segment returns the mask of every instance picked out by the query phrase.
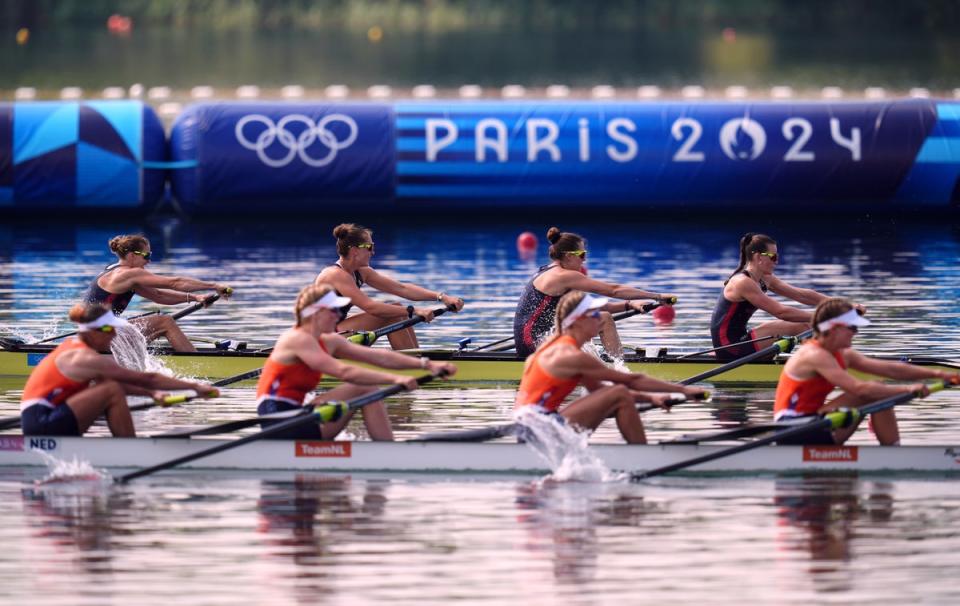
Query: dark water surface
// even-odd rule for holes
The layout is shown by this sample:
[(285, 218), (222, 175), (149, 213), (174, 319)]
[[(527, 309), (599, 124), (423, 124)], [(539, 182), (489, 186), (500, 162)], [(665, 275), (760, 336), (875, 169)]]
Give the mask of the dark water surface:
[[(169, 473), (120, 489), (89, 483), (33, 487), (39, 470), (0, 470), (1, 582), (10, 603), (67, 604), (138, 603), (306, 603), (443, 602), (608, 604), (639, 601), (800, 603), (955, 603), (960, 597), (952, 574), (960, 562), (960, 482), (940, 477), (852, 477), (664, 478), (644, 484), (553, 483), (506, 477)], [(677, 318), (670, 326), (656, 326), (648, 316), (620, 323), (625, 343), (689, 351), (709, 347), (707, 323), (722, 281), (736, 265), (736, 241), (747, 226), (778, 238), (782, 260), (778, 274), (792, 283), (864, 302), (874, 323), (856, 338), (865, 350), (960, 357), (960, 238), (948, 221), (921, 223), (892, 218), (815, 217), (799, 220), (612, 217), (600, 223), (585, 206), (582, 217), (565, 216), (558, 224), (587, 236), (590, 275), (678, 295)], [(15, 221), (0, 226), (0, 329), (31, 340), (71, 328), (61, 319), (87, 283), (110, 260), (105, 242), (115, 234), (142, 230), (152, 239), (157, 273), (188, 275), (232, 284), (237, 296), (183, 320), (187, 334), (268, 344), (290, 323), (294, 296), (334, 255), (333, 222), (307, 218), (297, 222), (251, 224), (107, 221), (79, 226)], [(398, 278), (464, 297), (467, 308), (418, 331), (423, 345), (449, 348), (468, 335), (478, 344), (506, 336), (520, 287), (545, 259), (546, 220), (457, 219), (442, 217), (364, 218), (376, 230), (374, 266)], [(397, 397), (389, 407), (398, 436), (503, 422), (514, 395), (512, 384), (486, 388), (435, 388)], [(721, 390), (713, 404), (694, 404), (644, 416), (651, 440), (770, 416), (772, 390)], [(904, 443), (958, 444), (960, 393), (946, 392), (900, 409)], [(246, 387), (228, 390), (219, 401), (137, 414), (137, 425), (144, 434), (251, 415), (253, 391)], [(542, 239), (537, 259), (521, 259), (515, 248), (516, 235), (529, 228)], [(17, 410), (18, 386), (0, 391), (0, 416)], [(596, 442), (620, 441), (612, 424), (595, 433)], [(870, 444), (873, 437), (861, 430), (853, 443)], [(151, 307), (137, 298), (130, 313)], [(362, 426), (353, 424), (350, 433), (362, 439)]]

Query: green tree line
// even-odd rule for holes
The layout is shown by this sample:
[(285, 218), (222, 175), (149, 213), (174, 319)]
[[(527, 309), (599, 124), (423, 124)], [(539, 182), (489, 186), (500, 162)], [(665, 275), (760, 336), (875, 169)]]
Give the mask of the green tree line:
[(952, 32), (960, 25), (960, 3), (956, 0), (654, 0), (166, 0), (3, 0), (0, 4), (0, 25), (5, 29), (69, 26), (102, 26), (111, 13), (132, 17), (135, 27), (166, 26), (196, 26), (243, 30), (265, 28), (269, 29), (347, 27), (365, 28), (375, 25), (412, 30), (479, 30), (490, 29), (527, 31), (546, 30), (673, 30), (729, 27), (782, 32), (834, 32), (838, 34)]

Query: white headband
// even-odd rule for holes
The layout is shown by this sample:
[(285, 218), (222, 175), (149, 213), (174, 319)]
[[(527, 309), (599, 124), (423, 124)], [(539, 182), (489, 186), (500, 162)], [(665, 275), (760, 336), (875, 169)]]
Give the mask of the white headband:
[(90, 322), (84, 323), (78, 323), (78, 332), (88, 332), (93, 331), (107, 325), (113, 326), (119, 328), (129, 326), (129, 323), (122, 318), (116, 315), (112, 312), (108, 310), (98, 318)]
[(818, 331), (822, 333), (827, 331), (833, 327), (838, 325), (849, 326), (867, 326), (871, 322), (859, 315), (855, 309), (851, 309), (841, 315), (819, 323), (817, 326)]
[(601, 308), (609, 302), (609, 298), (595, 296), (591, 294), (587, 294), (574, 309), (563, 319), (561, 324), (562, 328), (566, 329), (589, 310)]
[(351, 302), (351, 298), (339, 296), (331, 290), (318, 300), (311, 304), (303, 308), (300, 312), (301, 319), (307, 318), (313, 315), (322, 309), (329, 309), (342, 308)]

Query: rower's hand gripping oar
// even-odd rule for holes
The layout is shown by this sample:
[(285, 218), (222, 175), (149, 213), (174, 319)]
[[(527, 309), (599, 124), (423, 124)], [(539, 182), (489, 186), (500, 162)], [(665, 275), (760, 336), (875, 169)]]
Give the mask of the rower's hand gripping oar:
[[(135, 471), (115, 478), (115, 483), (124, 484), (134, 479), (244, 445), (257, 440), (266, 439), (307, 423), (327, 422), (337, 420), (349, 412), (383, 399), (406, 389), (404, 385), (394, 384), (346, 402), (333, 402), (314, 407), (309, 414), (298, 415), (275, 424), (257, 433), (224, 443), (162, 463)], [(422, 385), (444, 375), (445, 373), (422, 375), (415, 380)]]
[[(842, 409), (822, 415), (820, 419), (800, 425), (794, 428), (779, 431), (769, 436), (708, 454), (643, 472), (631, 473), (631, 481), (638, 481), (691, 467), (753, 449), (775, 442), (819, 431), (840, 429), (848, 427), (867, 416), (909, 401), (917, 397), (922, 397), (922, 392), (910, 392), (890, 397), (868, 405), (857, 408)], [(956, 384), (952, 381), (938, 381), (928, 385), (929, 393), (934, 393)]]
[[(346, 338), (352, 342), (359, 345), (368, 346), (373, 345), (379, 337), (407, 328), (426, 321), (426, 317), (419, 315), (412, 315), (410, 318), (382, 327), (373, 331), (358, 331)], [(447, 311), (455, 311), (455, 306), (450, 306), (443, 308), (439, 308), (432, 311), (433, 317), (439, 316), (443, 314)], [(412, 314), (412, 306), (408, 308)]]
[[(220, 293), (215, 293), (206, 297), (201, 301), (196, 302), (177, 312), (172, 315), (172, 319), (178, 320), (201, 309), (211, 305), (220, 298)], [(76, 335), (78, 331), (71, 332), (44, 339), (37, 341), (32, 344), (41, 344), (65, 338), (71, 336)], [(129, 320), (137, 319), (162, 313), (159, 311), (151, 311), (130, 317)], [(228, 294), (232, 294), (232, 289), (227, 288)]]
[[(674, 305), (677, 301), (677, 297), (670, 296), (651, 303), (644, 304), (638, 309), (633, 309), (615, 314), (612, 317), (615, 322), (641, 314), (646, 314), (663, 305)], [(472, 351), (477, 351), (486, 350), (492, 352), (500, 352), (509, 350), (515, 348), (515, 341), (514, 337), (509, 337), (497, 342), (484, 346), (476, 348)], [(497, 345), (502, 342), (504, 345)]]

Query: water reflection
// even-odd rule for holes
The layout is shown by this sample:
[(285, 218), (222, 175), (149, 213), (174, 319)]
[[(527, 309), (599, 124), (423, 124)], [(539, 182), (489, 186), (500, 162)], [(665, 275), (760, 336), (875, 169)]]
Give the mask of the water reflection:
[(133, 502), (128, 494), (114, 491), (105, 491), (100, 483), (77, 482), (69, 484), (26, 488), (21, 491), (28, 525), (32, 536), (41, 545), (51, 548), (58, 556), (51, 559), (38, 558), (40, 568), (48, 564), (51, 570), (41, 571), (55, 576), (64, 556), (89, 575), (108, 575), (113, 572), (113, 545), (115, 537), (132, 534), (118, 519), (114, 512), (132, 509)]
[(848, 562), (855, 558), (853, 546), (859, 528), (865, 525), (881, 526), (891, 521), (894, 513), (893, 483), (878, 481), (865, 482), (855, 475), (779, 476), (775, 482), (774, 505), (777, 511), (777, 522), (782, 531), (778, 534), (780, 550), (801, 552), (809, 557), (807, 570), (815, 584), (828, 580), (830, 590), (850, 589), (852, 580), (844, 574)]
[[(603, 552), (603, 539), (598, 537), (598, 529), (608, 527), (637, 528), (645, 516), (661, 509), (656, 505), (648, 502), (635, 490), (622, 490), (620, 486), (592, 483), (535, 481), (527, 483), (517, 482), (515, 490), (516, 519), (525, 531), (524, 549), (529, 552), (533, 560), (546, 558), (551, 560), (554, 579), (561, 584), (588, 585), (598, 576), (598, 555)], [(613, 494), (604, 494), (610, 489)]]

